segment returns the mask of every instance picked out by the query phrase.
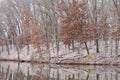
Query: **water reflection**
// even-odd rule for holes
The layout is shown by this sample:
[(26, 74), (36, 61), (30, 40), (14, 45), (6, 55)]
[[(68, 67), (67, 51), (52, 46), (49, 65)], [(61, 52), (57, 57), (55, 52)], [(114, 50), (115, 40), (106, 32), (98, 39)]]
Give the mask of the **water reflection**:
[(21, 63), (5, 62), (0, 62), (0, 80), (119, 80), (120, 78), (120, 71), (119, 67), (113, 66), (81, 66), (79, 65), (80, 66), (70, 65), (72, 66), (68, 65), (53, 65), (39, 64), (35, 64)]

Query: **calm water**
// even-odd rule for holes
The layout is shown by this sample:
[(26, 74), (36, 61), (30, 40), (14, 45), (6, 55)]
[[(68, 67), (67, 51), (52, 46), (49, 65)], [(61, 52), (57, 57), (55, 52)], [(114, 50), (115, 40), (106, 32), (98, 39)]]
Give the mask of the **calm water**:
[(7, 62), (0, 62), (0, 80), (120, 80), (120, 67), (116, 66), (81, 66), (79, 65), (80, 66), (66, 65), (54, 65), (38, 64), (21, 63), (17, 64), (19, 63)]

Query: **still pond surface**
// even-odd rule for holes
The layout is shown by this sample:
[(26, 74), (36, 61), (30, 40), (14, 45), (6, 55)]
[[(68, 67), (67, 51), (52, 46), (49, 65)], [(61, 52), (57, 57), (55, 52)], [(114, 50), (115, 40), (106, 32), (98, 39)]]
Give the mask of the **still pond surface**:
[(0, 62), (0, 80), (120, 80), (120, 67), (118, 66), (90, 66), (74, 65), (54, 65), (40, 64), (36, 64), (22, 63), (6, 62)]

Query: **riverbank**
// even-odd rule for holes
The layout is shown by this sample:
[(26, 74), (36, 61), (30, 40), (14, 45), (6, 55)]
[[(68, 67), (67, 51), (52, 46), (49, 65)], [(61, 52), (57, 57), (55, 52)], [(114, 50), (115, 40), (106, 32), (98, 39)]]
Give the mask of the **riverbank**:
[(51, 64), (64, 65), (100, 65), (98, 66), (105, 65), (114, 65), (112, 66), (116, 65), (114, 66), (120, 65), (120, 61), (119, 63), (120, 59), (120, 57), (115, 57), (115, 59), (110, 62), (111, 59), (107, 60), (103, 59), (103, 62), (99, 63), (101, 62), (97, 63), (92, 61), (85, 61), (84, 63), (84, 60), (80, 61), (81, 60), (68, 60), (67, 62), (67, 59), (62, 61), (63, 62), (57, 61), (53, 61), (55, 62), (50, 61), (50, 63), (47, 59), (47, 61), (43, 60), (42, 61), (36, 60), (38, 61), (32, 60), (25, 60), (11, 59), (0, 59), (0, 62), (17, 62), (28, 63), (32, 63), (45, 64)]
[[(115, 46), (113, 46), (113, 48), (110, 46), (107, 46), (106, 48), (104, 41), (101, 41), (101, 43), (99, 47), (100, 49), (100, 53), (96, 53), (95, 49), (94, 42), (90, 42), (88, 43), (89, 51), (90, 52), (88, 55), (84, 45), (81, 45), (79, 48), (79, 52), (78, 50), (74, 50), (74, 51), (71, 49), (66, 48), (66, 46), (62, 43), (59, 44), (60, 48), (58, 54), (58, 58), (57, 55), (57, 51), (55, 45), (52, 45), (51, 43), (49, 53), (46, 51), (41, 52), (43, 53), (38, 53), (36, 49), (31, 45), (29, 47), (29, 53), (26, 52), (28, 52), (27, 50), (27, 46), (23, 47), (19, 52), (19, 61), (18, 58), (18, 54), (14, 45), (10, 48), (9, 52), (11, 53), (9, 55), (7, 52), (6, 47), (4, 47), (4, 51), (2, 53), (1, 51), (0, 57), (1, 61), (10, 61), (25, 62), (29, 62), (42, 63), (59, 64), (64, 64), (81, 65), (119, 65), (120, 63), (120, 58), (119, 54), (117, 55), (116, 56), (115, 50)], [(75, 46), (79, 46), (80, 45), (76, 43)], [(112, 44), (109, 42), (108, 42), (108, 45)], [(120, 52), (119, 50), (118, 54)], [(50, 53), (50, 58), (49, 56)], [(78, 49), (77, 47), (76, 49)]]

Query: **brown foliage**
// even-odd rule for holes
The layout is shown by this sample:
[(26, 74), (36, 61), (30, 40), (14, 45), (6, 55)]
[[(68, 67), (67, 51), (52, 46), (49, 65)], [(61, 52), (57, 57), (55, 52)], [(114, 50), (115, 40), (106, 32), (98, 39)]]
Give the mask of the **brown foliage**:
[(74, 40), (75, 40), (79, 42), (87, 42), (89, 40), (93, 39), (94, 35), (93, 35), (95, 28), (95, 26), (91, 24), (89, 24), (88, 20), (88, 16), (86, 12), (86, 6), (85, 8), (86, 4), (83, 2), (77, 2), (77, 0), (72, 0), (69, 5), (64, 3), (66, 2), (63, 0), (60, 1), (62, 2), (58, 4), (58, 9), (60, 17), (59, 16), (60, 20), (60, 25), (61, 29), (60, 34), (62, 41), (66, 44), (72, 43), (70, 42)]
[(6, 38), (0, 37), (0, 45), (5, 45), (5, 39)]
[(16, 39), (16, 43), (20, 49), (21, 48), (25, 46), (24, 45), (25, 37), (23, 35), (19, 35), (21, 36), (16, 37), (15, 41)]
[(27, 40), (26, 39), (30, 42), (28, 43), (31, 44), (36, 48), (38, 48), (36, 49), (40, 52), (41, 51), (42, 39), (42, 30), (41, 26), (40, 26), (38, 21), (34, 18), (32, 17), (34, 16), (32, 16), (30, 11), (26, 9), (22, 9), (24, 10), (21, 10), (21, 14), (23, 18), (24, 17), (22, 21), (22, 23), (23, 35), (25, 39), (23, 40)]

